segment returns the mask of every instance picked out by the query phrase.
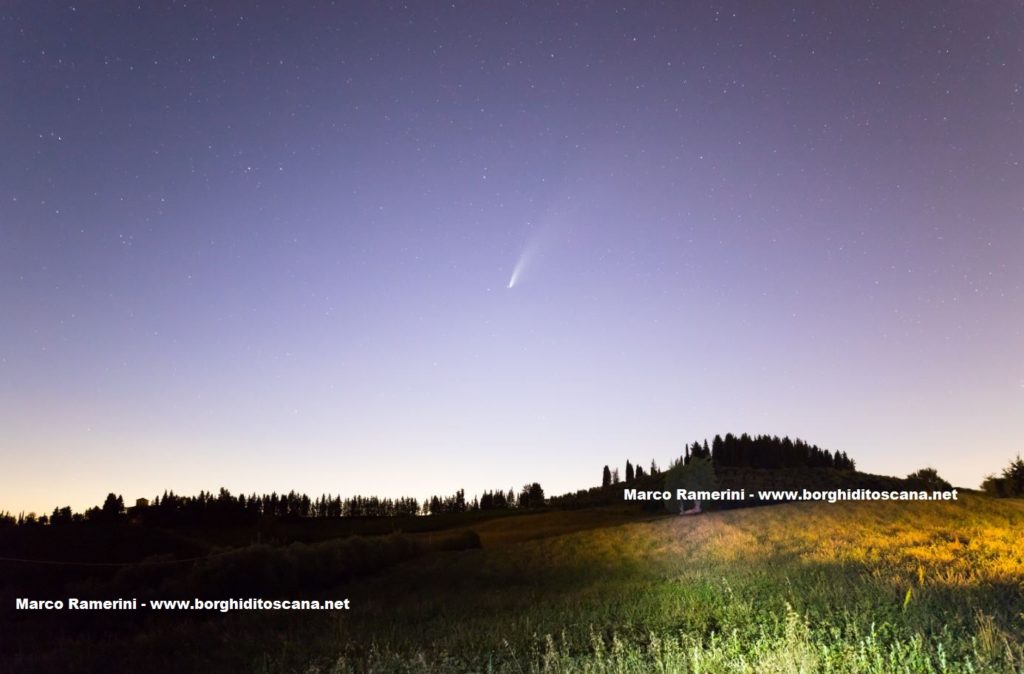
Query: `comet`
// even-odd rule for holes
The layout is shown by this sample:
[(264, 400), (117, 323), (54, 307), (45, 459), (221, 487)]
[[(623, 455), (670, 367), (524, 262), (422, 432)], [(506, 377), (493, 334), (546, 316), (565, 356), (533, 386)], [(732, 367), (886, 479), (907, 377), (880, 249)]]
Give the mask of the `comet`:
[(536, 225), (528, 221), (527, 225), (532, 231), (525, 241), (520, 254), (513, 269), (507, 285), (507, 289), (513, 289), (522, 282), (524, 275), (531, 271), (533, 266), (548, 257), (557, 246), (560, 234), (564, 233), (573, 219), (577, 207), (574, 206), (567, 212), (555, 207), (548, 208)]
[(528, 266), (530, 261), (533, 257), (532, 252), (532, 246), (527, 246), (520, 255), (514, 267), (506, 289), (511, 289), (515, 287), (523, 273)]
[(514, 268), (511, 276), (507, 286), (508, 289), (512, 289), (515, 285), (520, 273), (521, 266), (518, 261)]

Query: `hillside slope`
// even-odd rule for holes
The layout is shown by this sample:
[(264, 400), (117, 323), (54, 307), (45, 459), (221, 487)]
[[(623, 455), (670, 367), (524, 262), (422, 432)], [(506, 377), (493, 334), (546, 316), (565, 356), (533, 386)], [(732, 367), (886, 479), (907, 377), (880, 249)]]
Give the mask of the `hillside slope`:
[(318, 598), (351, 597), (352, 610), (340, 614), (283, 612), (168, 615), (101, 641), (64, 642), (14, 661), (13, 671), (91, 670), (110, 660), (149, 671), (465, 672), (568, 673), (581, 672), (876, 672), (1022, 672), (1024, 650), (1024, 502), (968, 495), (958, 502), (803, 503), (712, 512), (696, 517), (642, 515), (625, 508), (522, 514), (478, 523), (483, 549), (437, 551), (315, 593)]

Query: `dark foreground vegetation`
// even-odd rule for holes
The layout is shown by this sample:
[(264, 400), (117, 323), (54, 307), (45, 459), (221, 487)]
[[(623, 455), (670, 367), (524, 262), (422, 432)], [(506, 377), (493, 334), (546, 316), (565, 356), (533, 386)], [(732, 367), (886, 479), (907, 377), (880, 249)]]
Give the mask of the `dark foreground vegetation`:
[[(150, 672), (495, 672), (499, 673), (650, 672), (761, 673), (1022, 672), (1024, 627), (1021, 622), (1024, 506), (1018, 501), (969, 495), (959, 502), (797, 504), (716, 512), (697, 517), (655, 516), (621, 508), (533, 512), (475, 521), (472, 534), (458, 525), (447, 531), (272, 546), (261, 544), (230, 550), (213, 548), (203, 559), (162, 564), (160, 556), (123, 568), (34, 569), (41, 596), (190, 598), (263, 597), (351, 599), (351, 610), (328, 612), (277, 611), (123, 612), (4, 612), (0, 645), (0, 662), (11, 672), (145, 671)], [(21, 578), (12, 586), (24, 595), (28, 580)], [(6, 578), (4, 604), (13, 589)]]
[[(951, 485), (927, 467), (904, 478), (859, 473), (847, 455), (784, 439), (730, 435), (690, 446), (663, 471), (653, 462), (646, 472), (627, 461), (624, 479), (606, 466), (601, 486), (550, 498), (537, 483), (467, 499), (463, 492), (424, 500), (229, 494), (182, 497), (170, 493), (128, 509), (118, 495), (81, 514), (60, 507), (49, 517), (5, 517), (0, 526), (0, 671), (535, 672), (1024, 672), (1024, 508), (1019, 501), (967, 494), (957, 503), (793, 504), (770, 508), (736, 508), (770, 503), (711, 503), (702, 517), (677, 518), (663, 505), (622, 504), (623, 488), (660, 489), (689, 465), (708, 464), (717, 489), (946, 489)], [(14, 611), (16, 597), (39, 599), (352, 599), (349, 611)], [(1020, 459), (984, 485), (993, 495), (1014, 496)]]

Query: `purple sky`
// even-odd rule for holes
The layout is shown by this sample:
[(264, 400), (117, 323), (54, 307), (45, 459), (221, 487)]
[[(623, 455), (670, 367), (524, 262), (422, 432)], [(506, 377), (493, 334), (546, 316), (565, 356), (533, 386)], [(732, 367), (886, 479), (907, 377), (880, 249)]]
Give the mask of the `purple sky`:
[(786, 434), (849, 453), (865, 471), (900, 475), (929, 464), (954, 483), (972, 487), (1024, 448), (1024, 9), (1016, 2), (961, 3), (928, 1), (901, 3), (376, 3), (95, 3), (11, 2), (0, 14), (0, 509), (48, 512), (57, 504), (85, 508), (114, 490), (127, 498), (214, 489), (414, 495), (515, 487), (538, 479), (551, 494), (592, 486), (606, 463), (670, 461), (687, 442), (727, 432)]

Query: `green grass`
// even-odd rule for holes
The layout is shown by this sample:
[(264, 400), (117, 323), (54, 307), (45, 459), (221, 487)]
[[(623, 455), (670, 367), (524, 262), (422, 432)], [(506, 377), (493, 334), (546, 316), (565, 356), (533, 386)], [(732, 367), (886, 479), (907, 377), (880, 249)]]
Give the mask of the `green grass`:
[[(1020, 503), (971, 496), (959, 503), (794, 504), (600, 528), (516, 543), (516, 526), (542, 527), (544, 515), (528, 523), (509, 519), (492, 523), (483, 536), (485, 549), (440, 556), (378, 576), (351, 589), (355, 609), (336, 625), (336, 651), (308, 658), (306, 671), (341, 672), (881, 672), (1024, 672), (1024, 509)], [(271, 657), (261, 660), (265, 670), (291, 669), (296, 665)]]
[[(103, 615), (112, 630), (102, 636), (70, 636), (16, 655), (12, 671), (94, 671), (106, 664), (152, 672), (233, 671), (328, 673), (487, 672), (507, 674), (653, 672), (848, 673), (950, 672), (1024, 672), (1024, 502), (970, 495), (955, 503), (796, 504), (710, 513), (696, 517), (656, 516), (622, 508), (524, 514), (460, 524), (447, 532), (409, 534), (418, 554), (384, 554), (387, 565), (358, 550), (381, 547), (357, 541), (250, 550), (189, 569), (191, 575), (221, 570), (239, 582), (264, 567), (236, 566), (235, 561), (271, 555), (269, 569), (289, 571), (295, 593), (315, 598), (351, 598), (351, 610), (340, 614), (297, 612), (178, 613), (144, 617), (140, 625)], [(478, 532), (483, 548), (451, 550), (442, 537), (456, 541), (466, 527)], [(366, 561), (358, 574), (328, 567), (350, 565), (350, 558)], [(317, 573), (291, 573), (309, 566)]]

